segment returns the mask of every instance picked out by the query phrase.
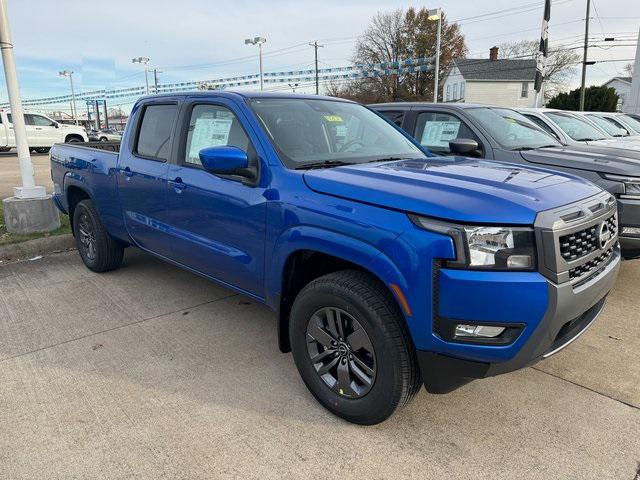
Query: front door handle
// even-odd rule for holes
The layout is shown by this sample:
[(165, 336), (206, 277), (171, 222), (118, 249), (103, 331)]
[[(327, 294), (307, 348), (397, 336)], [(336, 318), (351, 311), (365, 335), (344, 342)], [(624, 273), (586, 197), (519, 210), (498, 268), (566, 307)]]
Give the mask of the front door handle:
[(122, 171), (123, 175), (125, 176), (125, 180), (128, 181), (130, 180), (133, 175), (134, 174), (129, 166), (126, 166)]
[(178, 177), (173, 180), (169, 180), (168, 182), (174, 189), (176, 193), (180, 193), (187, 188), (187, 186), (183, 181), (181, 177)]

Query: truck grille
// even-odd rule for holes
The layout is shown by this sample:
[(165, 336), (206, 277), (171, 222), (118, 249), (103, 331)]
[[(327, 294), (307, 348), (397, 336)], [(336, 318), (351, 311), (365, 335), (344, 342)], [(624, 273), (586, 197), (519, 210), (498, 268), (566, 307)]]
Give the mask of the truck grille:
[(599, 268), (607, 264), (613, 254), (614, 249), (611, 247), (600, 255), (579, 266), (569, 270), (569, 276), (572, 281), (583, 277), (587, 278), (601, 269)]
[[(560, 252), (563, 259), (567, 261), (572, 261), (583, 257), (597, 250), (600, 248), (598, 234), (599, 224), (597, 224), (582, 230), (566, 235), (560, 237)], [(617, 223), (615, 215), (612, 215), (605, 221), (613, 237), (617, 234)]]
[(585, 200), (539, 213), (535, 223), (537, 241), (540, 261), (539, 266), (540, 272), (555, 283), (559, 284), (569, 282), (576, 287), (590, 280), (619, 257), (617, 214), (615, 198), (605, 191)]

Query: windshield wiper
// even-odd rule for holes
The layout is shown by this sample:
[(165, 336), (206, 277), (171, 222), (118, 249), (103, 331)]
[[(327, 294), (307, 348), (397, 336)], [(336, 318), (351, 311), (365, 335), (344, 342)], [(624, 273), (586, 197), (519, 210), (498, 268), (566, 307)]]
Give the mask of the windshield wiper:
[(354, 163), (347, 162), (336, 160), (325, 160), (325, 161), (305, 163), (295, 167), (296, 170), (311, 169), (324, 168), (350, 165), (354, 165)]
[(512, 148), (511, 151), (525, 151), (534, 150), (542, 148), (555, 148), (559, 146), (554, 144), (550, 144), (548, 145), (543, 145), (534, 147), (530, 146), (527, 146)]
[(396, 161), (405, 160), (406, 158), (390, 156), (388, 157), (384, 157), (371, 160), (363, 163), (367, 163), (384, 162), (389, 161)]

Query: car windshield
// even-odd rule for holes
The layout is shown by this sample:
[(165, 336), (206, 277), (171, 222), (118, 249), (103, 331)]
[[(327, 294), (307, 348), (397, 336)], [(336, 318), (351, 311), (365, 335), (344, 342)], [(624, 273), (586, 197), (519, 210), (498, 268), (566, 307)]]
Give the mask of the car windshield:
[(587, 115), (587, 118), (594, 123), (608, 134), (615, 137), (626, 136), (629, 134), (626, 131), (620, 128), (613, 123), (603, 118), (596, 115)]
[(620, 115), (620, 116), (627, 126), (631, 127), (635, 132), (636, 133), (640, 133), (640, 121), (630, 116), (623, 114)]
[(606, 138), (602, 131), (601, 131), (584, 120), (573, 116), (569, 114), (554, 112), (547, 112), (546, 115), (558, 125), (560, 129), (561, 129), (574, 140), (579, 141), (585, 141), (602, 140)]
[(414, 158), (425, 158), (425, 153), (386, 121), (362, 105), (347, 102), (322, 99), (288, 98), (261, 98), (250, 101), (252, 108), (263, 124), (286, 166), (290, 168), (300, 168), (360, 163), (382, 160)]
[(561, 144), (553, 137), (542, 130), (536, 125), (524, 116), (512, 110), (499, 108), (489, 108), (481, 107), (467, 109), (468, 114), (479, 122), (484, 129), (504, 148), (512, 150), (528, 149), (532, 149), (549, 146), (561, 146)]

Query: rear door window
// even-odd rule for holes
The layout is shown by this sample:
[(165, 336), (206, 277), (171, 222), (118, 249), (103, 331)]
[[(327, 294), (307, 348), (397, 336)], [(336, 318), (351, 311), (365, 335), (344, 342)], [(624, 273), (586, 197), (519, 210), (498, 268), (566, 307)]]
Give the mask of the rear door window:
[(525, 118), (526, 117), (538, 126), (548, 133), (552, 135), (557, 139), (560, 140), (559, 136), (555, 133), (547, 123), (538, 117), (534, 115), (524, 114)]
[(172, 104), (170, 105), (150, 105), (145, 108), (139, 129), (135, 152), (139, 155), (148, 158), (162, 161), (166, 161), (169, 156), (171, 137), (178, 109), (177, 105)]
[(378, 113), (380, 113), (389, 120), (399, 127), (402, 127), (402, 125), (404, 117), (404, 112), (402, 111), (381, 111)]
[(475, 140), (482, 149), (482, 145), (480, 140), (474, 133), (463, 121), (456, 116), (451, 114), (440, 112), (423, 112), (418, 115), (415, 132), (415, 137), (422, 145), (435, 152), (446, 154), (450, 152), (449, 141), (462, 138)]

